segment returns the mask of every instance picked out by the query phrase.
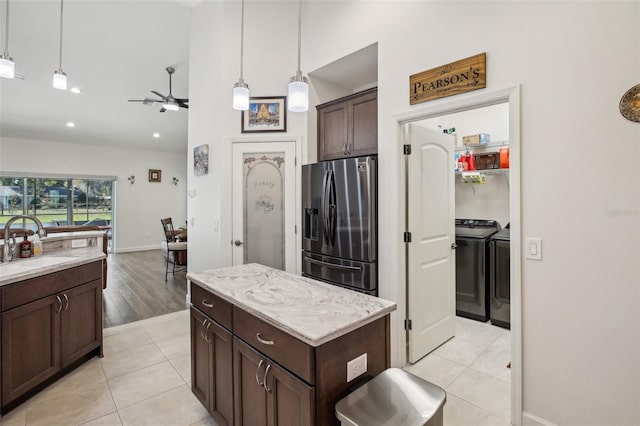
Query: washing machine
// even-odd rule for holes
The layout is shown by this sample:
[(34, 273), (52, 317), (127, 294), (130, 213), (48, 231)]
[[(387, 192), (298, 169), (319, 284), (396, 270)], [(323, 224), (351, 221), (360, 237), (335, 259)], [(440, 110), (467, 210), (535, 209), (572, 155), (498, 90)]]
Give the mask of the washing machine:
[(491, 237), (490, 248), (490, 317), (491, 323), (506, 328), (510, 328), (510, 232), (509, 223), (503, 230), (495, 234)]
[(489, 263), (490, 259), (489, 248), (491, 236), (502, 230), (500, 224), (494, 220), (472, 219), (456, 219), (456, 315), (486, 322), (489, 318)]

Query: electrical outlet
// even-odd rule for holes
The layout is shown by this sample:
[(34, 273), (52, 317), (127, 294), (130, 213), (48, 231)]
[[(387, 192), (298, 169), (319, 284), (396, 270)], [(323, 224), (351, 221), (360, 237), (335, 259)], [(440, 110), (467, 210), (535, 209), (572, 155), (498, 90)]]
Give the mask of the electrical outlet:
[(347, 364), (347, 376), (346, 380), (349, 382), (362, 375), (367, 371), (367, 352), (350, 361)]
[(86, 247), (88, 246), (88, 242), (87, 239), (74, 239), (72, 240), (71, 241), (71, 247), (74, 248), (81, 248)]

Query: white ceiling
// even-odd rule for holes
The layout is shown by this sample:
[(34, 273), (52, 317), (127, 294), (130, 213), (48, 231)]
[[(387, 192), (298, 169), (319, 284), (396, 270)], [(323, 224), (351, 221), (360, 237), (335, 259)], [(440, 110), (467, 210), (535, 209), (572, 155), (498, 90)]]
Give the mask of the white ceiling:
[[(9, 0), (9, 52), (16, 64), (16, 73), (25, 76), (24, 80), (0, 79), (0, 136), (75, 143), (181, 152), (187, 149), (187, 110), (159, 112), (161, 105), (145, 106), (140, 103), (128, 103), (128, 99), (155, 98), (150, 89), (168, 95), (169, 81), (165, 68), (170, 65), (176, 69), (173, 79), (173, 96), (180, 98), (188, 97), (189, 10), (198, 0), (146, 1), (132, 1), (68, 0), (64, 2), (63, 69), (68, 75), (69, 87), (78, 86), (83, 90), (79, 95), (54, 89), (51, 83), (53, 72), (58, 66), (60, 2), (56, 0), (26, 1)], [(0, 47), (4, 47), (6, 1), (0, 0)], [(74, 129), (66, 127), (68, 120), (77, 123)], [(160, 139), (152, 138), (154, 132), (160, 133)]]

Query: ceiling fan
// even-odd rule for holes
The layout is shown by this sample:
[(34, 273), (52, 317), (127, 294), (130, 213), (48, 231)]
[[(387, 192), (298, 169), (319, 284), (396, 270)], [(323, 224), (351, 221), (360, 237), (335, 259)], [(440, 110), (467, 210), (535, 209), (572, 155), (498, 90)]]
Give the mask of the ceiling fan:
[(167, 67), (166, 70), (169, 75), (169, 95), (165, 96), (158, 92), (151, 89), (152, 93), (160, 97), (162, 99), (146, 98), (142, 100), (129, 100), (129, 102), (141, 102), (145, 105), (152, 106), (157, 103), (163, 104), (159, 112), (165, 112), (166, 110), (175, 111), (179, 110), (179, 108), (183, 108), (187, 109), (189, 108), (188, 104), (189, 100), (188, 98), (175, 98), (172, 94), (172, 75), (176, 70), (172, 67)]

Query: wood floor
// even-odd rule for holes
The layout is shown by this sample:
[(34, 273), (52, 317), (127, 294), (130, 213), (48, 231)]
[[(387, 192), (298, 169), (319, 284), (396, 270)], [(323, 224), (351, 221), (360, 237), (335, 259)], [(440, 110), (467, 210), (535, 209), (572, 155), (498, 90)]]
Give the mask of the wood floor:
[(151, 250), (138, 252), (115, 254), (109, 254), (108, 259), (107, 287), (103, 293), (103, 307), (104, 317), (103, 324), (105, 328), (166, 314), (186, 309), (186, 275), (184, 271), (176, 272), (175, 278), (170, 272), (166, 283), (164, 279), (165, 261), (161, 250)]

